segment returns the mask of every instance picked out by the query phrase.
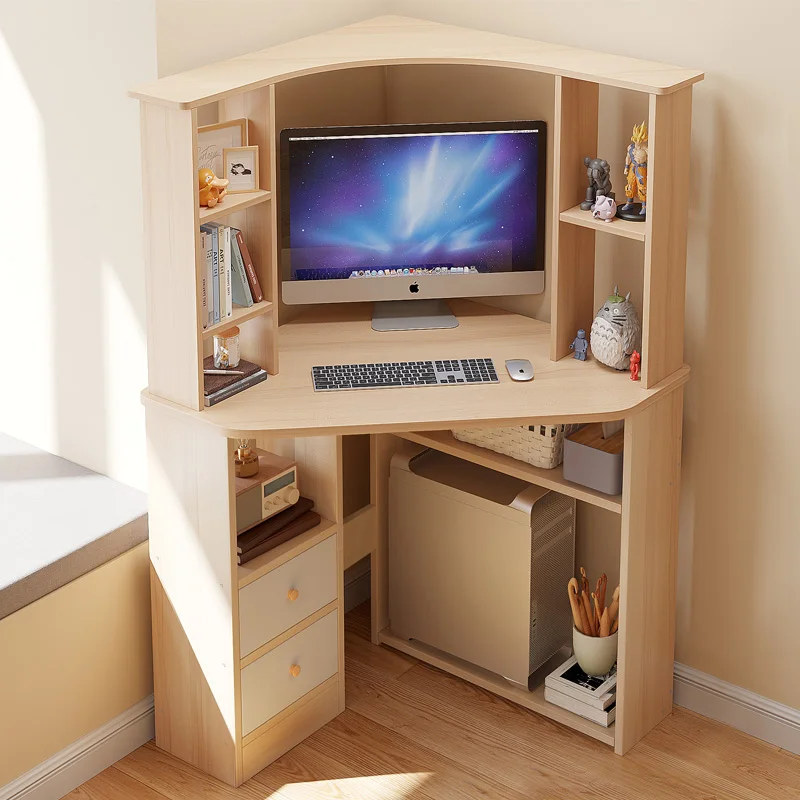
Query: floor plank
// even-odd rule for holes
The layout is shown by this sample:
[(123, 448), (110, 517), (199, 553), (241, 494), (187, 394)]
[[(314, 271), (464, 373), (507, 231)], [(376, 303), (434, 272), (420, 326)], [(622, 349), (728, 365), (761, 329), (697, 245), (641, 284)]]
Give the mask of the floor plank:
[(800, 758), (713, 721), (678, 708), (624, 758), (616, 757), (610, 748), (475, 686), (390, 649), (371, 645), (368, 604), (361, 605), (345, 617), (347, 711), (236, 790), (159, 750), (152, 741), (66, 796), (71, 800), (562, 800), (566, 797), (593, 800), (794, 800), (800, 799)]

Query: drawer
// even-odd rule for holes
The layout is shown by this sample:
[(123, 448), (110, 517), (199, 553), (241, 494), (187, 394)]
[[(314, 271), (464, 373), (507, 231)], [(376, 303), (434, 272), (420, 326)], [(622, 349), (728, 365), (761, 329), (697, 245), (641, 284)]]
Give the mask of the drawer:
[(338, 672), (338, 610), (334, 610), (246, 667), (241, 672), (242, 736), (247, 735), (320, 684)]
[(239, 597), (240, 655), (244, 657), (337, 598), (337, 560), (336, 545), (337, 537), (333, 535), (240, 590)]

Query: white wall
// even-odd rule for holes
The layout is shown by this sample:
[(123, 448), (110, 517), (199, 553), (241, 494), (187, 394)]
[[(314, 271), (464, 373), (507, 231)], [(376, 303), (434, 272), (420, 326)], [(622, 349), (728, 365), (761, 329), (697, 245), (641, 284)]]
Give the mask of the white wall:
[(2, 303), (3, 372), (0, 381), (0, 430), (127, 483), (144, 488), (145, 472), (143, 415), (138, 395), (147, 382), (146, 373), (142, 230), (137, 103), (125, 97), (128, 86), (156, 77), (155, 18), (153, 0), (76, 0), (69, 2), (0, 0), (0, 86), (4, 95), (0, 139), (5, 187), (0, 199), (3, 247), (0, 259), (0, 296)]
[(229, 58), (389, 12), (390, 0), (156, 0), (158, 35), (158, 68), (160, 77), (223, 59)]
[[(686, 333), (686, 360), (694, 367), (686, 398), (683, 495), (680, 542), (677, 659), (695, 668), (799, 709), (800, 623), (791, 597), (800, 556), (800, 530), (794, 505), (800, 471), (800, 426), (798, 420), (797, 322), (800, 282), (796, 153), (800, 142), (800, 83), (796, 59), (800, 6), (789, 0), (763, 0), (759, 3), (683, 0), (607, 0), (601, 3), (590, 0), (396, 0), (391, 12), (704, 69), (707, 77), (694, 91)], [(622, 153), (601, 153), (603, 158), (620, 161)]]
[(372, 0), (277, 2), (269, 0), (75, 0), (69, 2), (0, 0), (0, 85), (4, 94), (0, 138), (6, 189), (0, 196), (0, 221), (4, 245), (0, 259), (1, 322), (7, 365), (25, 365), (13, 374), (5, 370), (0, 378), (0, 430), (141, 489), (146, 485), (144, 417), (138, 394), (147, 385), (138, 103), (126, 97), (127, 88), (154, 78), (385, 12), (383, 3)]

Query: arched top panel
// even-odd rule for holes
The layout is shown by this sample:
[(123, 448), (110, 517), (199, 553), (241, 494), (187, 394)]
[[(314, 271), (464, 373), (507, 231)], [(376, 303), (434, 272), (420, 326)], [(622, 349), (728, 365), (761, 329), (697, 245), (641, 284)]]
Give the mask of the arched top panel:
[(462, 64), (525, 69), (655, 94), (667, 94), (703, 79), (703, 73), (696, 70), (471, 29), (398, 16), (383, 16), (167, 77), (135, 88), (129, 93), (134, 98), (175, 108), (190, 109), (245, 91), (303, 75), (346, 68), (403, 64)]

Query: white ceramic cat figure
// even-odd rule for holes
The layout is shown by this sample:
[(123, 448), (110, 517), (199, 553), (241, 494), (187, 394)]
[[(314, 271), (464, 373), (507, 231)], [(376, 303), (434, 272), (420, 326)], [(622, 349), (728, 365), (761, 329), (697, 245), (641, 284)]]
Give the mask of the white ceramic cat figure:
[(595, 203), (592, 208), (592, 214), (595, 219), (600, 219), (607, 223), (612, 222), (616, 214), (617, 206), (614, 199), (603, 195), (597, 195)]
[(630, 356), (635, 349), (641, 351), (642, 330), (636, 309), (630, 298), (630, 291), (624, 298), (618, 294), (618, 287), (615, 286), (614, 292), (598, 311), (591, 328), (590, 339), (591, 351), (597, 361), (619, 370), (629, 370)]

